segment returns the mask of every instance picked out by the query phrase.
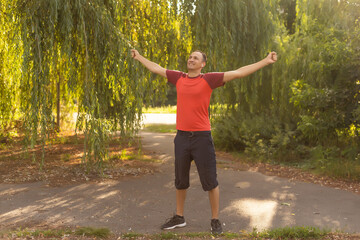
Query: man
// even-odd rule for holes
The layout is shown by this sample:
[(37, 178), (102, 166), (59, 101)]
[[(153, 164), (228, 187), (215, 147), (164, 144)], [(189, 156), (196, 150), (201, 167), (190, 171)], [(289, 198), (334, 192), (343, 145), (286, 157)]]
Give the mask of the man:
[(175, 85), (177, 90), (177, 123), (176, 121), (177, 134), (174, 141), (175, 145), (175, 176), (176, 198), (176, 215), (160, 227), (167, 230), (187, 226), (183, 214), (186, 195), (186, 191), (189, 186), (189, 173), (191, 161), (194, 160), (197, 168), (202, 186), (204, 191), (208, 191), (212, 214), (211, 223), (211, 230), (213, 234), (218, 234), (222, 233), (222, 227), (218, 217), (219, 213), (219, 188), (217, 180), (215, 151), (211, 134), (211, 130), (208, 111), (212, 90), (223, 85), (232, 80), (245, 77), (268, 65), (277, 61), (277, 54), (274, 52), (269, 53), (267, 57), (256, 63), (242, 67), (233, 71), (202, 74), (201, 72), (206, 64), (206, 55), (200, 51), (194, 51), (190, 56), (187, 62), (188, 73), (177, 71), (168, 70), (149, 60), (140, 55), (137, 50), (131, 49), (132, 57), (140, 62), (149, 70), (154, 73), (167, 78), (169, 82)]

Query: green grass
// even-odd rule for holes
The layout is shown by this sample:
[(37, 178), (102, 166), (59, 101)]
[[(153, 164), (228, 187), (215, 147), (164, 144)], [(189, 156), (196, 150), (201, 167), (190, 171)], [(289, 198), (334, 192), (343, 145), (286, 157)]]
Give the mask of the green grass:
[(58, 229), (38, 230), (36, 229), (34, 230), (26, 228), (24, 229), (20, 228), (16, 230), (0, 232), (0, 238), (13, 238), (13, 239), (17, 238), (26, 239), (30, 238), (32, 239), (41, 238), (62, 239), (66, 236), (82, 236), (98, 238), (107, 238), (111, 235), (111, 231), (109, 229), (105, 228), (82, 227), (75, 230), (67, 229)]
[(311, 157), (302, 159), (299, 159), (295, 161), (286, 161), (278, 160), (270, 158), (265, 158), (260, 156), (256, 156), (242, 152), (230, 152), (233, 157), (240, 160), (243, 163), (265, 163), (273, 165), (279, 165), (287, 167), (294, 167), (317, 176), (324, 176), (336, 179), (348, 180), (357, 182), (360, 181), (360, 154), (353, 158), (346, 158), (339, 156), (325, 156), (321, 149), (316, 152), (313, 150)]
[(218, 238), (223, 239), (246, 239), (248, 238), (248, 234), (244, 233), (242, 234), (229, 232), (225, 232), (222, 234), (218, 235), (214, 235), (209, 232), (198, 232), (196, 233), (184, 233), (179, 235), (179, 236), (182, 240), (183, 238), (188, 239), (188, 238), (193, 239), (214, 239)]
[(136, 160), (149, 163), (161, 163), (162, 161), (162, 160), (150, 157), (151, 156), (145, 155), (140, 151), (135, 151), (137, 152), (131, 151), (129, 151), (125, 149), (124, 149), (120, 152), (122, 153), (114, 154), (109, 158), (109, 162), (121, 160), (122, 161), (129, 161)]
[(23, 229), (19, 228), (19, 229), (11, 231), (4, 231), (0, 232), (0, 238), (10, 237), (13, 238), (42, 237), (59, 237), (63, 236), (67, 234), (71, 234), (73, 232), (70, 230), (36, 230), (26, 229), (28, 228)]
[(176, 106), (172, 106), (168, 105), (169, 106), (157, 107), (145, 108), (143, 112), (144, 113), (176, 113)]
[(199, 232), (195, 233), (184, 233), (183, 236), (190, 238), (211, 238), (212, 236), (213, 235), (209, 232)]
[(176, 124), (146, 124), (143, 130), (145, 131), (161, 133), (176, 133)]
[(265, 231), (261, 232), (257, 232), (255, 228), (252, 233), (248, 234), (252, 237), (258, 238), (263, 239), (261, 238), (280, 239), (320, 239), (324, 237), (331, 232), (328, 230), (322, 230), (318, 228), (314, 227), (285, 227), (283, 228), (279, 228)]
[(164, 240), (168, 239), (173, 240), (181, 239), (180, 236), (181, 235), (176, 233), (170, 232), (162, 232), (164, 233), (157, 234), (152, 236), (151, 239), (154, 240)]
[(122, 237), (122, 238), (127, 239), (136, 239), (144, 237), (144, 234), (134, 233), (125, 233), (127, 234), (123, 234)]
[(336, 179), (343, 179), (353, 181), (360, 181), (360, 164), (352, 160), (344, 159), (330, 159), (325, 161), (319, 160), (314, 160), (310, 159), (312, 160), (308, 160), (301, 165), (301, 168), (306, 171), (310, 172), (316, 175), (327, 176)]
[(237, 233), (225, 232), (219, 235), (213, 235), (208, 232), (177, 233), (175, 232), (165, 232), (158, 234), (151, 234), (153, 235), (143, 234), (129, 233), (122, 235), (122, 238), (129, 239), (148, 239), (152, 240), (169, 239), (181, 240), (186, 239), (196, 239), (194, 240), (203, 239), (241, 239), (246, 240), (265, 239), (280, 240), (291, 239), (295, 240), (318, 239), (324, 239), (331, 234), (332, 235), (344, 235), (340, 233), (331, 233), (327, 230), (321, 230), (315, 227), (286, 227), (284, 228), (280, 228), (259, 232), (255, 228), (252, 232), (248, 233), (244, 231), (241, 233)]
[(339, 232), (333, 233), (327, 230), (322, 230), (315, 227), (290, 227), (278, 228), (259, 232), (255, 229), (251, 232), (241, 231), (241, 233), (234, 233), (228, 232), (218, 235), (213, 235), (208, 232), (176, 233), (177, 232), (162, 232), (158, 234), (143, 234), (132, 232), (122, 234), (117, 236), (111, 233), (110, 229), (104, 228), (83, 227), (75, 229), (57, 229), (41, 230), (19, 229), (11, 231), (0, 232), (0, 239), (6, 238), (13, 239), (19, 238), (24, 239), (41, 239), (45, 238), (56, 239), (64, 239), (64, 237), (71, 239), (75, 239), (83, 237), (87, 237), (93, 239), (127, 239), (131, 240), (142, 239), (156, 240), (169, 239), (179, 240), (188, 239), (193, 239), (197, 240), (202, 239), (245, 239), (243, 240), (266, 239), (280, 240), (291, 239), (295, 240), (318, 239), (330, 239), (326, 236), (339, 236), (342, 238), (333, 238), (336, 239), (343, 239), (350, 238), (358, 236), (359, 235), (352, 235), (340, 233)]
[(97, 237), (102, 238), (106, 238), (110, 236), (111, 234), (110, 230), (107, 228), (99, 228), (87, 227), (84, 227), (80, 228), (75, 231), (75, 235), (82, 236)]
[(303, 169), (307, 170), (319, 175), (324, 175), (329, 176), (335, 178), (346, 179), (356, 181), (360, 181), (360, 153), (358, 153), (358, 148), (350, 147), (344, 150), (336, 147), (330, 147), (328, 148), (320, 146), (316, 146), (310, 150), (310, 158), (305, 161), (302, 166)]

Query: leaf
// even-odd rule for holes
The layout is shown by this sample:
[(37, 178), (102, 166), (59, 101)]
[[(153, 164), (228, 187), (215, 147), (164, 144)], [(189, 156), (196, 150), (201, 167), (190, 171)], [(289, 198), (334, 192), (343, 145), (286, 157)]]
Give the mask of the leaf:
[(291, 206), (291, 204), (289, 203), (284, 202), (280, 204), (286, 206)]

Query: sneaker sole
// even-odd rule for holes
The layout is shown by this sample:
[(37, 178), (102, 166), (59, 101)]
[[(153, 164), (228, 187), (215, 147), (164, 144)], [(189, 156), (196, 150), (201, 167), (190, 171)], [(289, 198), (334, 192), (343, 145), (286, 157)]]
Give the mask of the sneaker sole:
[(163, 230), (169, 230), (179, 227), (180, 228), (181, 227), (185, 227), (186, 226), (186, 222), (184, 222), (184, 223), (172, 226), (167, 228), (163, 228)]
[(213, 229), (211, 227), (211, 233), (216, 235), (217, 234), (222, 234), (224, 232), (222, 231), (219, 233), (213, 232)]

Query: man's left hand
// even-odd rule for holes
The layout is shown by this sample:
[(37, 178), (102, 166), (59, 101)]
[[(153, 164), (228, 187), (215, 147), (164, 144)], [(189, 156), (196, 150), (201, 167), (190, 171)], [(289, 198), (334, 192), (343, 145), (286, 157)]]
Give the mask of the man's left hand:
[(276, 62), (277, 60), (277, 53), (275, 52), (270, 52), (266, 58), (267, 62), (270, 64), (272, 64)]

